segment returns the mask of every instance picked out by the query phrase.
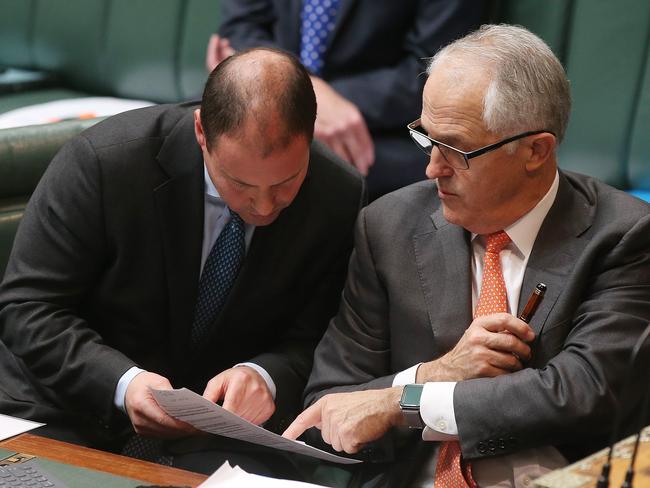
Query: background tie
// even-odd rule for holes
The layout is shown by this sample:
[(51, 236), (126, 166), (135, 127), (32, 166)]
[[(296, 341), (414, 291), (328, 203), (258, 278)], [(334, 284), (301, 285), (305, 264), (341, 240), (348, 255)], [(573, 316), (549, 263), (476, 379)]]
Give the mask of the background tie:
[(224, 304), (234, 283), (242, 264), (245, 254), (245, 229), (243, 220), (237, 213), (230, 211), (231, 219), (219, 235), (206, 260), (202, 271), (190, 338), (191, 350), (196, 351), (202, 343)]
[[(486, 315), (508, 311), (507, 302), (507, 293), (500, 260), (500, 252), (512, 241), (503, 230), (486, 236), (486, 250), (483, 263), (483, 273), (478, 303), (474, 313), (474, 318)], [(441, 442), (435, 476), (434, 488), (453, 488), (478, 487), (471, 474), (471, 466), (468, 462), (462, 463), (460, 444), (456, 441)]]
[(300, 60), (310, 72), (316, 75), (320, 75), (323, 69), (324, 59), (328, 38), (334, 28), (336, 15), (338, 10), (339, 0), (304, 0), (301, 16), (301, 39)]

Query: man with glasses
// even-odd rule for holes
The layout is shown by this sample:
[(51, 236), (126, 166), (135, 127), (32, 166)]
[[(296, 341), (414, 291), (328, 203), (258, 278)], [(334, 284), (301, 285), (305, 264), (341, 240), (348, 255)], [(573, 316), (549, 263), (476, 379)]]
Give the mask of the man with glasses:
[[(341, 306), (316, 351), (314, 366), (306, 391), (307, 408), (283, 435), (294, 438), (315, 425), (324, 441), (338, 451), (361, 454), (378, 463), (366, 464), (357, 474), (369, 486), (429, 486), (442, 487), (485, 486), (531, 486), (531, 479), (601, 447), (606, 442), (616, 409), (629, 419), (648, 379), (631, 378), (636, 390), (624, 405), (619, 400), (630, 350), (650, 319), (650, 206), (590, 177), (558, 170), (556, 150), (566, 130), (570, 108), (569, 84), (561, 64), (541, 39), (519, 26), (485, 26), (441, 50), (430, 62), (420, 119), (407, 126), (413, 140), (429, 157), (426, 182), (418, 183), (383, 197), (362, 211), (358, 220), (355, 244)], [(526, 305), (532, 295), (536, 310)], [(546, 291), (539, 303), (539, 288)]]

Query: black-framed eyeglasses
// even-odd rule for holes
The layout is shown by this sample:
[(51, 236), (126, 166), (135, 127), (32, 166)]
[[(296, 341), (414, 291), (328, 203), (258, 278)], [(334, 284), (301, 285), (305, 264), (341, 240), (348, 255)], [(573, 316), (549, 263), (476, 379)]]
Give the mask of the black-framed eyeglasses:
[(411, 137), (418, 147), (426, 154), (430, 157), (433, 147), (438, 147), (440, 152), (449, 165), (457, 169), (469, 170), (469, 160), (499, 148), (509, 143), (528, 136), (543, 133), (549, 133), (555, 135), (551, 130), (541, 130), (529, 131), (513, 136), (483, 147), (473, 151), (466, 152), (444, 143), (431, 138), (424, 130), (421, 125), (421, 118), (407, 125)]

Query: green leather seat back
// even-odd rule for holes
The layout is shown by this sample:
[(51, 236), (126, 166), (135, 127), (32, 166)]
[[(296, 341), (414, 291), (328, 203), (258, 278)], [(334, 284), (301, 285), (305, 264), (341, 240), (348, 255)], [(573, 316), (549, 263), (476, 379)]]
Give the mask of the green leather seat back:
[(0, 0), (0, 67), (7, 66), (26, 68), (32, 66), (31, 37), (33, 30), (33, 12), (35, 4), (35, 0)]
[(640, 87), (636, 110), (636, 114), (631, 132), (628, 163), (628, 177), (631, 187), (633, 188), (650, 192), (650, 45), (646, 45), (646, 50), (645, 69), (643, 78)]
[(0, 130), (0, 280), (4, 272), (16, 231), (26, 204), (51, 159), (66, 141), (102, 119), (78, 120)]
[(180, 99), (191, 99), (201, 95), (203, 87), (207, 78), (207, 72), (205, 66), (205, 60), (206, 48), (211, 34), (217, 31), (221, 14), (219, 2), (212, 0), (188, 0), (186, 8), (186, 13), (180, 47)]
[[(220, 8), (218, 0), (0, 0), (0, 67), (28, 68), (54, 72), (60, 79), (57, 85), (76, 92), (81, 96), (113, 96), (157, 102), (172, 102), (186, 100), (200, 94), (207, 75), (204, 64), (206, 46), (209, 38), (219, 24)], [(13, 108), (8, 99), (15, 95), (4, 93), (0, 98), (0, 113)], [(37, 97), (33, 103), (48, 101), (46, 97)]]
[(97, 123), (100, 119), (78, 120), (0, 130), (0, 202), (8, 198), (22, 197), (26, 200), (32, 193), (51, 159), (66, 141), (86, 128)]
[(571, 41), (568, 47), (566, 63), (573, 94), (573, 111), (566, 139), (560, 151), (560, 166), (592, 175), (621, 188), (626, 188), (628, 183), (626, 165), (629, 137), (637, 102), (638, 86), (644, 68), (650, 13), (650, 3), (646, 0), (576, 0), (571, 29)]
[(179, 99), (178, 82), (176, 75), (178, 66), (177, 61), (180, 41), (184, 2), (173, 0), (112, 0), (109, 7), (105, 54), (105, 74), (112, 93), (120, 97), (149, 100), (159, 102), (173, 101)]
[(568, 32), (568, 28), (571, 17), (571, 11), (573, 0), (545, 0), (542, 6), (538, 0), (509, 0), (498, 3), (493, 14), (492, 22), (515, 24), (524, 26), (542, 38), (553, 50), (560, 60), (564, 61)]
[(104, 37), (106, 10), (109, 4), (103, 0), (77, 0), (55, 1), (41, 0), (36, 3), (32, 44), (34, 64), (38, 69), (56, 72), (61, 79), (61, 84), (69, 88), (91, 92), (103, 92), (107, 87), (102, 84), (104, 65), (101, 61)]

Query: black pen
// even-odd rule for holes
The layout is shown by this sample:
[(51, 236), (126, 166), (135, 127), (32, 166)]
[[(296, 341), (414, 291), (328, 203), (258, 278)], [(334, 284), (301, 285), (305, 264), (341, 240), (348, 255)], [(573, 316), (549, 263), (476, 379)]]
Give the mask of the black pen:
[(529, 323), (537, 309), (543, 298), (547, 287), (544, 283), (538, 283), (533, 291), (526, 304), (522, 312), (518, 318), (524, 322)]

